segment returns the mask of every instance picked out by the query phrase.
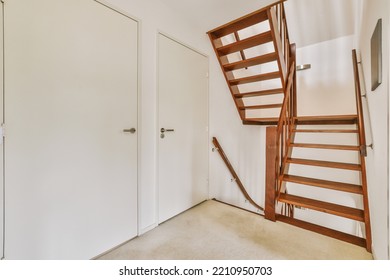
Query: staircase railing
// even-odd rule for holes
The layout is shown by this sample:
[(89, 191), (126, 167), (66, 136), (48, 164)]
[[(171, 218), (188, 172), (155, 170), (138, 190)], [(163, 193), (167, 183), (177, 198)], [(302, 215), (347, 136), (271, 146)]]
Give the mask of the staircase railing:
[(354, 73), (354, 77), (356, 98), (357, 111), (358, 123), (357, 122), (359, 136), (360, 156), (360, 161), (362, 178), (361, 179), (362, 183), (363, 197), (363, 206), (365, 210), (364, 213), (366, 241), (366, 247), (369, 252), (371, 252), (371, 245), (372, 241), (370, 221), (368, 194), (367, 182), (366, 169), (365, 158), (367, 155), (367, 148), (365, 134), (364, 119), (362, 102), (361, 87), (357, 57), (356, 49), (352, 51), (352, 56)]
[(285, 11), (284, 5), (284, 1), (279, 1), (269, 8), (268, 12), (268, 16), (270, 20), (270, 24), (273, 36), (274, 36), (274, 46), (279, 56), (278, 62), (281, 73), (283, 84), (286, 85), (286, 80), (288, 73), (288, 68), (290, 64), (290, 42)]
[(296, 48), (295, 44), (290, 44), (286, 16), (283, 2), (276, 5), (269, 10), (271, 22), (271, 29), (273, 29), (275, 49), (277, 49), (279, 56), (280, 69), (283, 71), (282, 76), (285, 77), (284, 82), (284, 99), (278, 122), (276, 133), (276, 148), (277, 150), (275, 162), (276, 166), (276, 175), (277, 197), (281, 193), (282, 187), (280, 176), (284, 174), (287, 159), (289, 156), (289, 143), (293, 134), (292, 132), (294, 125), (294, 118), (297, 114), (296, 89)]
[(294, 87), (295, 67), (295, 62), (292, 62), (289, 73), (287, 83), (285, 95), (283, 105), (281, 110), (276, 132), (276, 147), (277, 151), (276, 160), (276, 167), (277, 195), (279, 196), (282, 188), (282, 184), (280, 178), (284, 173), (286, 165), (287, 159), (289, 156), (289, 145), (291, 138), (293, 134), (294, 124), (294, 118), (293, 109), (296, 102), (293, 98), (294, 96), (293, 91)]
[[(266, 138), (266, 190), (265, 217), (270, 220), (275, 220), (275, 205), (276, 199), (282, 191), (282, 177), (285, 171), (289, 155), (289, 144), (292, 140), (293, 135), (293, 130), (295, 126), (294, 118), (296, 113), (296, 83), (295, 79), (296, 74), (295, 49), (295, 45), (291, 45), (291, 64), (289, 70), (283, 105), (280, 114), (279, 121), (277, 127), (267, 127)], [(289, 217), (292, 214), (293, 208), (285, 206), (283, 210)]]
[(364, 122), (363, 111), (360, 80), (359, 71), (358, 67), (357, 54), (356, 50), (352, 50), (352, 54), (354, 73), (355, 90), (356, 96), (356, 105), (357, 109), (358, 125), (359, 137), (360, 151), (361, 155), (366, 156), (367, 156), (367, 151)]
[[(267, 127), (267, 154), (266, 159), (267, 163), (266, 182), (266, 202), (265, 215), (267, 219), (275, 220), (275, 203), (277, 198), (283, 190), (283, 186), (281, 178), (285, 171), (289, 155), (289, 144), (293, 138), (294, 119), (297, 115), (296, 75), (296, 48), (295, 44), (290, 44), (286, 16), (283, 2), (269, 9), (269, 16), (274, 36), (274, 45), (279, 55), (279, 68), (283, 72), (281, 73), (284, 89), (284, 98), (277, 127)], [(286, 215), (292, 216), (293, 208), (288, 205), (284, 205), (282, 212)]]

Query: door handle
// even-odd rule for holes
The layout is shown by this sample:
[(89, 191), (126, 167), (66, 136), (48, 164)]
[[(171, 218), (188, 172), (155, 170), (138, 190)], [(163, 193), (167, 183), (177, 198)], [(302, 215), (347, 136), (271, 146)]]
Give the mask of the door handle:
[(174, 129), (168, 129), (162, 128), (160, 129), (161, 135), (160, 133), (160, 138), (163, 138), (161, 139), (165, 138), (165, 134), (163, 133), (168, 132), (174, 132)]
[(134, 128), (130, 128), (132, 129), (123, 129), (123, 132), (128, 133), (134, 134), (136, 131), (136, 129)]

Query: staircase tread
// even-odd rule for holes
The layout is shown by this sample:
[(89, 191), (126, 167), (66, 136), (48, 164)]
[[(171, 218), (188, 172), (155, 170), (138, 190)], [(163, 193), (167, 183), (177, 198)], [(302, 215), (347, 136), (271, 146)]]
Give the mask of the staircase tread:
[(244, 119), (243, 124), (246, 125), (275, 125), (278, 123), (279, 119), (280, 118), (274, 117), (276, 118), (248, 118)]
[(361, 169), (361, 165), (357, 164), (346, 163), (336, 162), (323, 161), (315, 160), (304, 159), (294, 158), (288, 158), (287, 161), (289, 163), (307, 165), (315, 166), (332, 168), (343, 169), (358, 171), (362, 170)]
[(226, 45), (220, 47), (216, 49), (220, 56), (226, 55), (240, 51), (267, 43), (272, 41), (272, 35), (271, 31), (267, 31), (265, 32), (257, 35)]
[(357, 122), (357, 115), (329, 115), (327, 116), (303, 116), (295, 117), (294, 119), (297, 123), (298, 124), (353, 124)]
[(282, 222), (308, 230), (330, 237), (362, 247), (366, 248), (366, 240), (363, 238), (353, 235), (342, 232), (332, 229), (321, 226), (304, 221), (293, 218), (287, 217), (288, 216), (277, 215), (277, 220)]
[(227, 64), (223, 66), (225, 70), (226, 71), (230, 71), (249, 67), (274, 61), (276, 61), (278, 56), (276, 52), (272, 52), (274, 53), (271, 53), (255, 57), (239, 61), (232, 63)]
[(230, 85), (236, 85), (250, 83), (254, 82), (258, 82), (268, 80), (280, 78), (280, 72), (278, 71), (274, 71), (276, 72), (273, 72), (262, 74), (246, 77), (235, 79), (233, 79), (229, 81)]
[(291, 147), (304, 148), (309, 148), (328, 149), (344, 150), (353, 151), (359, 151), (361, 147), (357, 146), (347, 145), (342, 145), (324, 144), (305, 143), (290, 143)]
[(358, 130), (346, 129), (294, 129), (293, 132), (300, 133), (358, 133)]
[(281, 108), (283, 104), (267, 104), (263, 105), (258, 105), (244, 106), (240, 106), (239, 109), (242, 110), (249, 110), (264, 109)]
[(311, 178), (304, 177), (286, 174), (282, 178), (283, 181), (300, 184), (319, 187), (324, 188), (352, 193), (358, 194), (362, 194), (362, 186), (353, 184), (338, 182), (319, 179)]
[(357, 115), (326, 115), (322, 116), (301, 116), (295, 117), (295, 119), (302, 120), (310, 119), (308, 120), (315, 119), (313, 120), (319, 119), (323, 120), (324, 119), (356, 119), (357, 117)]
[(276, 88), (278, 89), (273, 89), (258, 91), (243, 93), (235, 94), (234, 97), (239, 98), (247, 98), (260, 96), (273, 95), (278, 94), (282, 94), (284, 93), (284, 89), (282, 88)]
[(358, 221), (364, 222), (364, 211), (360, 209), (345, 206), (327, 202), (312, 199), (293, 195), (289, 194), (281, 193), (279, 199), (279, 201), (290, 204), (303, 207), (322, 212), (339, 216), (346, 218), (352, 219)]

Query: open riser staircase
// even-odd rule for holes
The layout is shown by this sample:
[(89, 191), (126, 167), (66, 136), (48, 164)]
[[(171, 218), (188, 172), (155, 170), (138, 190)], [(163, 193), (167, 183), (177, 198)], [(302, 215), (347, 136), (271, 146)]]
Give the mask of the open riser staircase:
[[(270, 220), (277, 220), (364, 247), (371, 252), (371, 236), (365, 161), (366, 147), (359, 76), (356, 51), (353, 51), (353, 60), (356, 94), (356, 114), (332, 116), (297, 116), (295, 45), (290, 43), (288, 35), (287, 22), (284, 10), (284, 0), (275, 3), (208, 32), (209, 36), (243, 125), (267, 125), (266, 162), (266, 188), (265, 217)], [(339, 229), (347, 227), (351, 230), (345, 233)]]

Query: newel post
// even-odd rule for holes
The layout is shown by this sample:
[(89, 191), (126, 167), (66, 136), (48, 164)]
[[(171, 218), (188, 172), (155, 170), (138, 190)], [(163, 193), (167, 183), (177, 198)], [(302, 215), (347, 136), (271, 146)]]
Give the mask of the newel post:
[(277, 133), (277, 127), (273, 126), (274, 127), (267, 127), (266, 130), (266, 176), (265, 199), (265, 218), (272, 221), (276, 221), (275, 207), (276, 189), (276, 165), (277, 149), (276, 145)]

